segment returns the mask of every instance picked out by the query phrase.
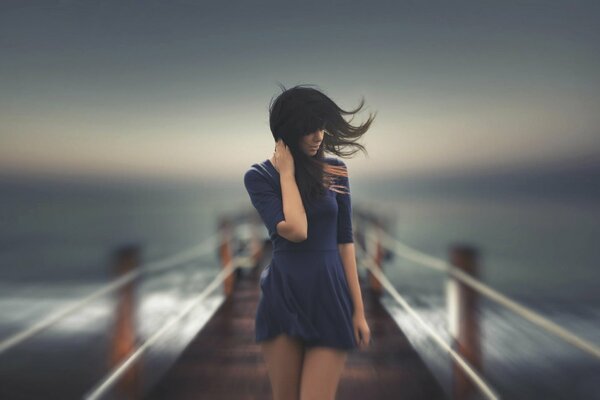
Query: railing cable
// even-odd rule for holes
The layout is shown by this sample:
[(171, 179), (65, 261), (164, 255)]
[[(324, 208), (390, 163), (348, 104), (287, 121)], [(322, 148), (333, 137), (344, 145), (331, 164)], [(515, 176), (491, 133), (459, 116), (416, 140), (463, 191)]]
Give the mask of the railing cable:
[(369, 257), (364, 257), (359, 260), (359, 265), (364, 265), (375, 277), (395, 300), (399, 304), (418, 322), (435, 341), (439, 346), (449, 353), (452, 357), (471, 379), (489, 399), (499, 400), (500, 397), (484, 380), (464, 358), (453, 350), (450, 345), (443, 340), (420, 316), (397, 291), (387, 278), (381, 271), (373, 260)]
[(34, 336), (76, 311), (80, 309), (89, 303), (117, 289), (131, 281), (142, 274), (150, 274), (161, 272), (170, 267), (182, 264), (213, 250), (214, 248), (218, 234), (215, 234), (204, 241), (200, 244), (161, 260), (148, 263), (145, 268), (138, 268), (128, 273), (101, 287), (90, 294), (44, 319), (34, 324), (30, 327), (7, 338), (0, 341), (0, 355), (13, 347)]
[[(380, 229), (379, 233), (385, 247), (392, 249), (397, 255), (421, 265), (449, 274), (483, 295), (501, 305), (511, 310), (520, 316), (547, 331), (589, 354), (600, 359), (600, 347), (578, 336), (532, 310), (509, 298), (505, 295), (476, 279), (470, 276), (444, 260), (428, 255), (401, 242), (384, 231)], [(373, 233), (367, 232), (367, 236), (372, 237)]]
[(111, 371), (97, 385), (84, 395), (84, 400), (94, 400), (99, 399), (110, 390), (119, 379), (133, 364), (137, 360), (171, 328), (192, 311), (212, 292), (221, 285), (224, 280), (236, 269), (241, 267), (250, 268), (254, 266), (254, 259), (251, 257), (235, 257), (229, 261), (210, 283), (205, 287), (201, 293), (197, 296), (185, 307), (176, 315), (164, 324), (127, 358), (123, 361)]

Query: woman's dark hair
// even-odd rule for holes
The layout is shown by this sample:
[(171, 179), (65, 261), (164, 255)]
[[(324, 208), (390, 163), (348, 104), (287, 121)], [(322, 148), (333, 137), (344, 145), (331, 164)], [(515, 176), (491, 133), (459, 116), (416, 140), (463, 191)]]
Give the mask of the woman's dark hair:
[[(315, 197), (325, 194), (326, 187), (330, 187), (336, 176), (344, 175), (339, 168), (332, 167), (324, 160), (326, 151), (343, 158), (353, 155), (360, 150), (367, 154), (366, 148), (356, 141), (366, 133), (377, 114), (371, 114), (366, 122), (362, 125), (354, 126), (344, 119), (343, 115), (352, 115), (352, 119), (364, 107), (364, 98), (362, 98), (359, 106), (353, 110), (344, 110), (320, 90), (312, 87), (316, 85), (298, 85), (288, 89), (279, 84), (282, 91), (269, 106), (269, 119), (270, 129), (275, 140), (282, 138), (290, 150), (294, 159), (296, 180), (302, 198), (305, 203)], [(310, 156), (303, 152), (300, 146), (300, 141), (303, 136), (313, 133), (321, 129), (325, 130), (322, 144), (315, 156)]]

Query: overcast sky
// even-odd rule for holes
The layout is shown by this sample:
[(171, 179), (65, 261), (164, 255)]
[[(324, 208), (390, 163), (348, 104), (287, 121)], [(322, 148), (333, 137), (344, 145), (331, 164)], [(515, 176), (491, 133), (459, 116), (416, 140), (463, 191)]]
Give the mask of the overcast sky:
[(288, 87), (301, 83), (316, 84), (343, 108), (354, 108), (364, 96), (368, 108), (356, 121), (366, 121), (368, 111), (379, 113), (364, 141), (370, 156), (359, 155), (348, 163), (354, 176), (490, 169), (600, 156), (600, 7), (593, 1), (444, 2), (244, 1), (100, 1), (4, 1), (0, 8), (0, 167), (3, 171), (66, 174), (140, 174), (158, 177), (239, 177), (252, 163), (269, 158), (274, 144), (268, 125), (268, 104), (281, 82)]

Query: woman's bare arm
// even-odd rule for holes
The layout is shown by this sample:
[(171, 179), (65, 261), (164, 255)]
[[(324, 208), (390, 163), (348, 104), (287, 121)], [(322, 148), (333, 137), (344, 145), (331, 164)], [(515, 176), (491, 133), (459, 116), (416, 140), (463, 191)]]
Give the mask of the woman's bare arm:
[(273, 163), (280, 176), (280, 183), (282, 195), (283, 211), (285, 220), (278, 223), (276, 228), (279, 235), (293, 242), (301, 242), (307, 239), (308, 224), (306, 214), (297, 183), (295, 177), (295, 166), (293, 157), (289, 148), (281, 138), (277, 142), (275, 148)]
[(279, 235), (293, 242), (300, 242), (307, 239), (307, 232), (308, 228), (307, 217), (299, 191), (293, 172), (285, 171), (280, 171), (280, 182), (282, 194), (283, 209), (285, 217), (285, 220), (278, 223), (276, 228)]

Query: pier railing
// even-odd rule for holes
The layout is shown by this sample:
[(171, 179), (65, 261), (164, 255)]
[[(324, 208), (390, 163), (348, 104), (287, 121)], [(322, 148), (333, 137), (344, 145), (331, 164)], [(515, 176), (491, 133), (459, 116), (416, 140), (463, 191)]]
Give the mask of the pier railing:
[(97, 385), (84, 395), (84, 399), (89, 400), (102, 399), (114, 386), (141, 357), (150, 348), (171, 329), (179, 323), (206, 299), (208, 295), (220, 287), (226, 279), (230, 277), (237, 268), (252, 268), (255, 264), (253, 258), (249, 257), (235, 257), (230, 260), (213, 280), (187, 305), (165, 323), (140, 346), (134, 352), (128, 356), (106, 375)]
[[(382, 294), (384, 290), (416, 321), (441, 349), (448, 353), (454, 361), (455, 370), (453, 399), (467, 399), (476, 387), (487, 399), (501, 399), (500, 395), (478, 372), (481, 368), (481, 355), (479, 331), (476, 308), (477, 295), (482, 295), (582, 351), (600, 360), (600, 347), (582, 338), (482, 282), (475, 277), (477, 269), (477, 251), (474, 247), (466, 245), (457, 245), (451, 248), (450, 262), (420, 251), (391, 236), (383, 227), (381, 220), (366, 212), (355, 212), (359, 220), (359, 229), (356, 249), (358, 266), (367, 269), (372, 289), (377, 293)], [(449, 329), (454, 343), (447, 343), (421, 316), (395, 288), (383, 272), (382, 263), (385, 254), (400, 257), (419, 265), (447, 275), (446, 289)]]
[[(0, 341), (0, 355), (23, 342), (33, 337), (64, 319), (75, 312), (81, 309), (93, 301), (118, 290), (132, 281), (141, 276), (147, 276), (167, 271), (182, 265), (196, 258), (212, 251), (215, 245), (216, 234), (203, 242), (199, 245), (186, 250), (158, 261), (150, 263), (143, 268), (133, 268), (108, 284), (104, 285), (83, 298), (74, 302), (70, 305), (50, 315), (26, 329)], [(116, 252), (121, 253), (123, 258), (130, 258), (132, 250), (130, 246), (125, 246)], [(117, 263), (123, 262), (121, 258)]]

